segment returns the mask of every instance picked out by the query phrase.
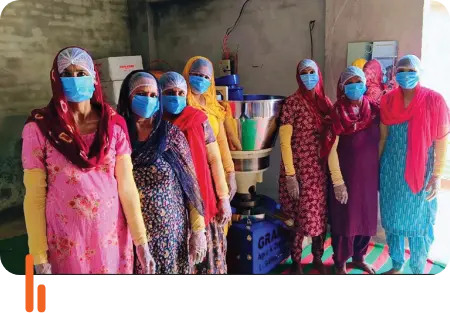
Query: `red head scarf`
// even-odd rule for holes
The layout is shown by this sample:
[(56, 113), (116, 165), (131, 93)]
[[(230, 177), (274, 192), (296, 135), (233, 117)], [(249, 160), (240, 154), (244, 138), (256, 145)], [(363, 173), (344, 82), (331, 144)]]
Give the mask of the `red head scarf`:
[[(308, 110), (312, 113), (315, 118), (317, 127), (319, 131), (321, 144), (320, 151), (320, 157), (326, 159), (332, 147), (333, 139), (331, 127), (332, 123), (330, 116), (332, 104), (328, 97), (325, 96), (322, 74), (316, 62), (311, 60), (303, 60), (296, 66), (296, 79), (299, 87), (294, 96), (300, 102), (305, 104)], [(300, 77), (300, 66), (306, 61), (315, 64), (315, 68), (319, 77), (319, 81), (314, 89), (315, 93), (314, 95), (306, 88)]]
[(168, 119), (184, 133), (189, 145), (201, 194), (204, 205), (204, 217), (206, 225), (218, 214), (216, 195), (213, 188), (213, 183), (207, 157), (207, 151), (205, 143), (205, 134), (203, 125), (208, 119), (205, 113), (193, 107), (187, 106), (178, 116), (171, 116)]
[(45, 108), (33, 110), (25, 123), (35, 122), (43, 134), (54, 148), (62, 154), (71, 162), (80, 168), (86, 169), (93, 168), (103, 163), (105, 157), (109, 151), (111, 139), (113, 134), (114, 125), (118, 125), (123, 128), (128, 136), (125, 120), (120, 116), (103, 100), (100, 83), (96, 69), (95, 72), (95, 90), (91, 102), (92, 106), (99, 111), (100, 117), (98, 128), (93, 144), (89, 147), (83, 140), (78, 130), (72, 113), (68, 106), (69, 105), (64, 93), (58, 69), (58, 56), (67, 49), (79, 47), (68, 47), (60, 51), (54, 59), (53, 66), (50, 72), (50, 77), (53, 96), (49, 103)]
[[(180, 114), (174, 115), (166, 113), (165, 118), (180, 129), (184, 133), (189, 145), (193, 161), (201, 195), (204, 203), (204, 217), (206, 225), (217, 215), (218, 211), (216, 197), (213, 187), (213, 183), (207, 157), (207, 149), (205, 143), (205, 137), (204, 124), (208, 119), (207, 115), (202, 111), (191, 106), (186, 106)], [(185, 79), (181, 74), (174, 72), (167, 72), (161, 76), (159, 82), (163, 92), (170, 89), (179, 88), (183, 90), (187, 93), (187, 85)]]
[[(332, 116), (334, 134), (339, 136), (342, 135), (347, 135), (355, 133), (365, 129), (371, 126), (374, 119), (376, 119), (379, 113), (378, 102), (375, 102), (365, 94), (361, 100), (361, 105), (356, 106), (345, 96), (344, 87), (341, 83), (342, 80), (348, 79), (354, 76), (358, 76), (364, 81), (366, 78), (361, 70), (354, 72), (352, 68), (348, 67), (342, 74), (339, 80), (337, 88), (337, 102), (334, 104)], [(381, 73), (382, 75), (381, 66), (380, 68)]]
[(422, 189), (424, 185), (425, 173), (428, 155), (428, 151), (434, 141), (444, 138), (449, 132), (450, 120), (449, 110), (444, 99), (439, 93), (418, 85), (416, 88), (414, 97), (409, 106), (405, 109), (403, 92), (401, 88), (397, 88), (383, 97), (381, 103), (381, 120), (383, 124), (388, 125), (400, 124), (408, 121), (408, 136), (405, 175), (405, 179), (413, 193), (419, 193)]
[(384, 85), (382, 81), (384, 75), (381, 63), (377, 60), (373, 59), (366, 63), (363, 69), (364, 73), (366, 77), (366, 82), (367, 90), (365, 95), (371, 103), (380, 105), (381, 98), (385, 92)]
[(338, 99), (333, 108), (332, 118), (333, 120), (333, 129), (335, 134), (339, 136), (342, 135), (347, 135), (355, 133), (370, 127), (378, 115), (379, 111), (377, 104), (370, 101), (368, 97), (364, 96), (362, 97), (361, 104), (358, 109), (359, 113), (355, 112), (355, 107), (346, 96)]

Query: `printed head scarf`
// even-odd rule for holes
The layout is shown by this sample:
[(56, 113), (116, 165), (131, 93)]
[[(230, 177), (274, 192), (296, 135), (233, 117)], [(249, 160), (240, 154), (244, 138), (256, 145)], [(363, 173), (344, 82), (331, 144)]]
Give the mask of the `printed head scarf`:
[[(419, 83), (415, 89), (415, 94), (410, 104), (405, 109), (403, 92), (400, 86), (384, 96), (381, 102), (381, 120), (384, 125), (394, 125), (408, 122), (408, 136), (405, 175), (405, 179), (413, 193), (418, 194), (424, 187), (426, 166), (428, 159), (428, 151), (435, 141), (443, 138), (449, 133), (450, 127), (450, 116), (448, 107), (442, 95), (430, 89), (422, 87)], [(403, 68), (416, 70), (420, 75), (421, 67), (420, 60), (415, 56), (407, 55), (398, 61), (397, 68)]]
[(346, 97), (344, 92), (345, 84), (348, 80), (354, 77), (359, 77), (363, 84), (367, 82), (364, 72), (359, 68), (354, 66), (350, 66), (341, 73), (337, 88), (337, 101), (334, 106), (332, 116), (334, 133), (339, 136), (342, 135), (347, 135), (355, 133), (365, 129), (371, 126), (373, 121), (377, 118), (379, 112), (377, 103), (372, 103), (369, 98), (364, 95), (359, 105), (355, 105)]
[[(187, 83), (188, 90), (187, 99), (187, 104), (201, 110), (207, 114), (213, 115), (221, 121), (225, 121), (226, 110), (217, 100), (216, 90), (214, 78), (214, 74), (211, 62), (206, 58), (199, 56), (197, 56), (190, 59), (187, 63), (183, 71), (183, 75)], [(209, 75), (211, 80), (211, 85), (208, 89), (203, 95), (206, 101), (206, 105), (204, 106), (199, 103), (195, 98), (191, 88), (189, 84), (189, 73), (197, 73), (205, 63), (210, 65), (205, 67), (207, 72), (203, 73)]]
[(54, 148), (62, 154), (77, 167), (84, 169), (90, 169), (102, 164), (109, 150), (115, 124), (118, 125), (128, 134), (125, 122), (103, 99), (100, 83), (98, 79), (94, 79), (95, 85), (95, 90), (90, 102), (94, 109), (98, 110), (100, 118), (98, 128), (94, 141), (90, 147), (83, 141), (82, 137), (77, 128), (73, 115), (68, 106), (68, 102), (64, 93), (60, 77), (61, 73), (70, 65), (76, 65), (82, 67), (94, 77), (98, 76), (91, 57), (85, 50), (78, 47), (69, 47), (60, 51), (54, 59), (53, 66), (50, 72), (50, 78), (53, 96), (48, 105), (42, 109), (33, 110), (26, 123), (35, 122), (43, 134)]
[[(308, 104), (311, 111), (316, 116), (317, 124), (320, 125), (324, 122), (325, 118), (329, 115), (331, 107), (331, 101), (325, 96), (323, 82), (323, 78), (320, 70), (316, 62), (312, 60), (307, 59), (300, 61), (297, 67), (296, 74), (296, 79), (299, 87), (297, 91), (297, 96), (303, 100)], [(314, 89), (316, 95), (312, 95), (306, 88), (300, 77), (300, 72), (307, 67), (313, 68), (319, 76), (319, 81)]]
[(159, 110), (153, 117), (153, 126), (152, 131), (148, 139), (144, 141), (139, 141), (135, 118), (131, 110), (130, 94), (132, 89), (141, 84), (150, 85), (157, 84), (158, 90), (158, 98), (160, 100), (162, 92), (158, 81), (155, 76), (142, 70), (137, 70), (128, 74), (122, 84), (119, 98), (118, 113), (124, 117), (129, 128), (133, 151), (132, 156), (133, 166), (137, 168), (153, 166), (158, 159), (162, 159), (167, 162), (175, 173), (179, 183), (182, 188), (187, 201), (203, 215), (204, 213), (202, 200), (198, 190), (199, 190), (198, 184), (194, 170), (187, 166), (186, 158), (182, 151), (175, 145), (171, 142), (170, 131), (174, 126), (163, 119), (163, 110), (162, 101), (159, 101)]
[(366, 84), (366, 78), (364, 73), (363, 70), (358, 67), (354, 66), (348, 66), (341, 74), (338, 82), (337, 89), (337, 99), (339, 99), (346, 96), (345, 95), (344, 90), (346, 82), (350, 79), (354, 77), (359, 77), (364, 84)]
[[(184, 134), (189, 144), (193, 161), (200, 192), (204, 205), (204, 214), (205, 224), (208, 225), (212, 218), (216, 216), (218, 212), (216, 196), (207, 158), (207, 149), (205, 143), (205, 135), (204, 124), (208, 119), (207, 115), (202, 111), (191, 106), (187, 106), (180, 114), (166, 117), (171, 123), (179, 128)], [(187, 93), (187, 86), (186, 81), (183, 76), (175, 72), (166, 72), (161, 76), (160, 81), (161, 87), (163, 91), (175, 88), (179, 88)]]
[[(296, 79), (299, 87), (294, 96), (299, 101), (305, 104), (307, 108), (315, 118), (317, 128), (319, 131), (321, 144), (320, 151), (320, 155), (322, 158), (326, 158), (331, 150), (332, 145), (334, 140), (331, 131), (331, 121), (330, 116), (332, 104), (328, 97), (325, 96), (322, 74), (316, 62), (312, 60), (307, 59), (300, 61), (296, 68)], [(307, 67), (313, 68), (319, 76), (319, 81), (314, 89), (315, 93), (312, 94), (305, 86), (300, 77), (300, 72)]]
[(384, 88), (383, 79), (384, 74), (385, 70), (383, 68), (382, 64), (377, 60), (373, 59), (366, 63), (363, 70), (367, 80), (366, 84), (367, 88), (366, 95), (372, 103), (379, 103), (381, 100), (381, 98), (385, 92)]

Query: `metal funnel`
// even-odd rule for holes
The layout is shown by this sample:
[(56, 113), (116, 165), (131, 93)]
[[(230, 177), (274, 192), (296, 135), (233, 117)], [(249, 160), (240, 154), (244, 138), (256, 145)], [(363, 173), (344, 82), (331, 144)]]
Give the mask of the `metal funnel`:
[(276, 142), (279, 128), (279, 116), (285, 98), (280, 96), (260, 95), (244, 95), (244, 101), (229, 101), (232, 115), (230, 119), (229, 115), (225, 121), (225, 127), (233, 161), (235, 166), (237, 185), (237, 193), (232, 202), (232, 206), (236, 208), (236, 212), (242, 216), (247, 217), (260, 214), (265, 218), (265, 214), (272, 215), (273, 218), (282, 220), (287, 226), (292, 227), (293, 221), (289, 219), (281, 214), (272, 214), (271, 207), (267, 205), (267, 201), (262, 201), (268, 197), (261, 196), (256, 194), (256, 184), (263, 182), (263, 173), (270, 167), (270, 154)]
[(260, 95), (244, 95), (244, 101), (229, 101), (232, 118), (227, 118), (225, 122), (225, 127), (231, 152), (234, 162), (236, 171), (240, 172), (259, 171), (267, 169), (270, 164), (269, 159), (271, 150), (274, 146), (278, 134), (279, 124), (279, 116), (281, 108), (285, 98), (280, 96)]

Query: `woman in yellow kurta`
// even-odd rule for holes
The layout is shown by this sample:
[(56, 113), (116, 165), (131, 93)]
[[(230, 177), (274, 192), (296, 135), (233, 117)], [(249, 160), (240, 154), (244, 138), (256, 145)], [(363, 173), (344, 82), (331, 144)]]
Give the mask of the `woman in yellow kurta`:
[(216, 90), (214, 80), (214, 75), (212, 63), (208, 59), (198, 56), (190, 59), (187, 63), (184, 69), (183, 74), (186, 80), (188, 88), (187, 104), (201, 110), (207, 114), (209, 122), (217, 139), (219, 146), (223, 164), (230, 193), (230, 202), (235, 194), (237, 189), (234, 165), (229, 148), (226, 134), (224, 124), (227, 108), (223, 106), (217, 101), (216, 94)]

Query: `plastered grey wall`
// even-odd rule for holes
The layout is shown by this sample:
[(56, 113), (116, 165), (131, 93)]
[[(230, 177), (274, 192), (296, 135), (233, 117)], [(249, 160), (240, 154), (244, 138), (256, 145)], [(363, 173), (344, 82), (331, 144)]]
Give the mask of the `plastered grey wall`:
[(128, 4), (130, 27), (130, 34), (131, 50), (133, 55), (142, 55), (144, 69), (149, 70), (150, 68), (150, 61), (157, 58), (155, 37), (153, 23), (153, 12), (151, 8), (149, 0), (127, 0)]
[[(399, 41), (399, 55), (411, 53), (421, 56), (424, 0), (288, 0), (284, 1), (254, 0), (246, 8), (239, 24), (229, 39), (229, 47), (234, 51), (239, 44), (239, 73), (246, 93), (259, 93), (289, 95), (297, 88), (294, 76), (296, 63), (301, 59), (310, 56), (309, 30), (308, 25), (310, 20), (317, 20), (313, 38), (315, 54), (314, 58), (324, 70), (326, 92), (333, 100), (338, 77), (346, 65), (347, 43), (356, 41), (395, 40)], [(172, 65), (174, 70), (181, 71), (188, 58), (195, 55), (204, 55), (217, 64), (221, 57), (221, 49), (223, 36), (227, 28), (233, 24), (244, 1), (196, 0), (198, 1), (171, 1), (150, 6), (153, 18), (153, 32), (156, 57), (167, 61)], [(259, 191), (277, 198), (277, 180), (280, 158), (278, 142), (272, 157), (272, 166), (266, 174), (264, 183), (259, 186)]]
[(336, 88), (340, 73), (346, 67), (347, 47), (348, 42), (367, 41), (397, 40), (399, 44), (399, 56), (407, 54), (414, 54), (420, 57), (422, 49), (422, 41), (424, 0), (326, 0), (325, 60), (326, 85), (326, 93), (332, 100), (336, 98)]
[(22, 181), (19, 140), (24, 121), (31, 109), (45, 106), (50, 98), (49, 72), (55, 55), (60, 49), (70, 45), (77, 45), (87, 49), (96, 58), (126, 55), (130, 53), (127, 0), (46, 0), (40, 1), (20, 0), (10, 4), (4, 9), (0, 21), (0, 211), (21, 205), (24, 192)]
[[(229, 38), (229, 48), (234, 52), (239, 45), (239, 74), (246, 93), (270, 94), (288, 96), (297, 89), (295, 74), (296, 65), (301, 59), (310, 57), (310, 45), (309, 20), (317, 20), (313, 35), (315, 58), (321, 66), (324, 62), (325, 0), (253, 0), (248, 4), (238, 25)], [(234, 24), (244, 1), (235, 0), (219, 1), (194, 0), (181, 2), (175, 1), (151, 5), (156, 49), (156, 57), (169, 62), (175, 71), (182, 71), (187, 60), (192, 56), (201, 55), (209, 58), (216, 66), (222, 55), (222, 42), (226, 29)], [(264, 183), (258, 186), (257, 191), (278, 199), (278, 178), (280, 159), (279, 145), (278, 142), (271, 158), (271, 167), (264, 175)]]

